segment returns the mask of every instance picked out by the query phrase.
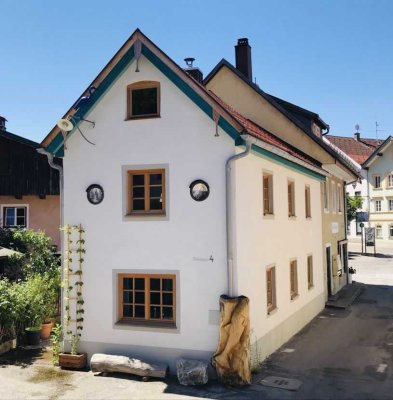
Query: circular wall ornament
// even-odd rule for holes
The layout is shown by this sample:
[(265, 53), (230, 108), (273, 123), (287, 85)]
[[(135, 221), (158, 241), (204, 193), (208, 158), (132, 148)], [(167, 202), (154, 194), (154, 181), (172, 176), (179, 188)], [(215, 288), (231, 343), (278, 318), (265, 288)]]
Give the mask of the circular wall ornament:
[(103, 187), (97, 184), (91, 184), (86, 190), (87, 194), (87, 198), (90, 203), (95, 205), (101, 203), (104, 197), (104, 192)]
[(205, 181), (201, 180), (196, 180), (191, 183), (189, 187), (190, 189), (190, 194), (192, 198), (196, 201), (203, 201), (209, 196), (210, 190), (209, 186)]

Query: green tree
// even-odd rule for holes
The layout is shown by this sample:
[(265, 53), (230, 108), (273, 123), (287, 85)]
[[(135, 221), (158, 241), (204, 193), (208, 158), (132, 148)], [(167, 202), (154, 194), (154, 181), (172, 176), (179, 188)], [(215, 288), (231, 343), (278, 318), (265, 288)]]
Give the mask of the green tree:
[(347, 194), (346, 198), (347, 218), (348, 223), (356, 218), (356, 213), (362, 206), (363, 202), (363, 198), (359, 196), (348, 196)]

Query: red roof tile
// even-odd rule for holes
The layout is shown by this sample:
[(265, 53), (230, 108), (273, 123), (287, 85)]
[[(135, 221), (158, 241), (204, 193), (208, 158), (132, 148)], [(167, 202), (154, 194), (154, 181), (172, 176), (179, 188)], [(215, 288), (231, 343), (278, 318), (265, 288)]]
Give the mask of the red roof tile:
[(295, 148), (261, 127), (252, 121), (248, 119), (243, 116), (230, 106), (214, 93), (209, 90), (209, 94), (230, 114), (245, 128), (250, 135), (259, 139), (266, 143), (276, 147), (282, 150), (292, 156), (315, 167), (321, 168), (319, 164), (299, 151)]
[(361, 138), (359, 141), (352, 137), (341, 137), (337, 136), (327, 135), (328, 140), (340, 149), (355, 161), (361, 165), (375, 150), (383, 141), (374, 139), (365, 139)]

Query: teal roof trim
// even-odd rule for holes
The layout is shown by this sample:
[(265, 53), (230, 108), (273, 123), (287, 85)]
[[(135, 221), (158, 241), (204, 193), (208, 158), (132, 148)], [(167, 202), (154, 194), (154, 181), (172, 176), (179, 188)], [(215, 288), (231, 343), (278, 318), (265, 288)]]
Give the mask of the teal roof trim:
[[(146, 46), (142, 44), (142, 54), (154, 65), (205, 113), (213, 120), (213, 107), (199, 95), (182, 79), (173, 71), (157, 56)], [(90, 102), (84, 107), (79, 109), (74, 116), (77, 118), (85, 118), (92, 110), (98, 101), (111, 87), (134, 58), (134, 46), (132, 46), (100, 84), (96, 91), (92, 95)], [(58, 157), (64, 157), (63, 138), (60, 132), (47, 148), (48, 151), (54, 154)], [(239, 135), (238, 131), (224, 118), (220, 116), (218, 124), (232, 139), (236, 140)], [(76, 129), (67, 134), (69, 138)]]
[(303, 166), (291, 161), (276, 154), (270, 152), (256, 145), (252, 145), (252, 151), (258, 155), (269, 160), (284, 166), (297, 172), (317, 180), (321, 181), (325, 181), (326, 177), (323, 175), (309, 169)]

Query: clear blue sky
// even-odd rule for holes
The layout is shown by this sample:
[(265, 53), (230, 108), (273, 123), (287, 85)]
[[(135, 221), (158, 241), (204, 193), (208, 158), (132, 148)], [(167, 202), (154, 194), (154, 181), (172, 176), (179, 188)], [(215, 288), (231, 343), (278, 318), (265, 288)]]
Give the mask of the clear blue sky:
[(331, 134), (349, 136), (354, 133), (354, 125), (358, 123), (364, 136), (375, 137), (375, 120), (380, 126), (379, 138), (393, 133), (392, 97), (393, 93), (393, 0), (259, 0), (251, 1), (145, 0), (113, 1), (71, 0), (67, 1), (27, 0), (0, 0), (0, 114), (8, 119), (7, 130), (40, 142), (59, 119), (131, 34), (138, 27), (178, 64), (183, 65), (183, 57), (194, 56), (205, 76), (222, 57), (234, 64), (234, 46), (238, 37), (248, 37), (252, 47), (253, 73), (262, 89), (270, 93), (316, 112), (331, 125)]

